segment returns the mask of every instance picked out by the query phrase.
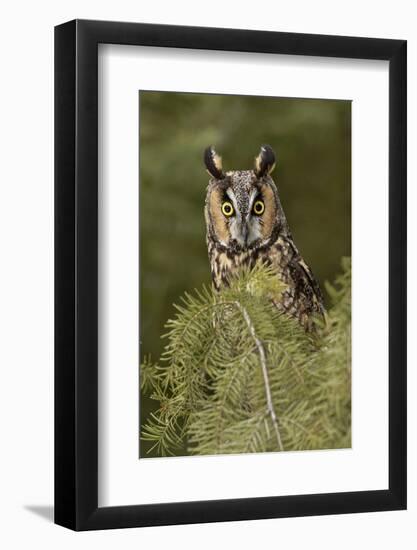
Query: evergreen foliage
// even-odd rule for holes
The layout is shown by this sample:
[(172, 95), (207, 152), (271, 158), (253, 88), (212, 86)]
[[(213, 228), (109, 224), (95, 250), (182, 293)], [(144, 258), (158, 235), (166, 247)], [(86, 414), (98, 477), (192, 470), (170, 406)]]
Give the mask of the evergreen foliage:
[(350, 393), (351, 374), (350, 337), (350, 260), (346, 258), (342, 263), (343, 270), (333, 286), (328, 283), (327, 288), (332, 304), (325, 323), (318, 323), (315, 335), (307, 335), (296, 321), (281, 313), (272, 305), (270, 298), (285, 289), (271, 269), (261, 264), (251, 271), (244, 271), (220, 294), (208, 288), (184, 296), (174, 319), (168, 320), (165, 349), (157, 365), (146, 359), (141, 366), (142, 394), (146, 394), (159, 403), (159, 409), (150, 415), (141, 430), (141, 440), (151, 441), (159, 456), (184, 454), (184, 446), (189, 454), (215, 454), (341, 448), (350, 447), (351, 404)]

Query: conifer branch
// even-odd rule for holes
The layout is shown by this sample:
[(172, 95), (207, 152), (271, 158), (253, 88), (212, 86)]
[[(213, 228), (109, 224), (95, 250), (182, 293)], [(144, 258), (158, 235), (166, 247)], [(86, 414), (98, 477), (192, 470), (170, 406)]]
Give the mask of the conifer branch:
[(235, 302), (236, 305), (242, 313), (249, 330), (250, 334), (254, 340), (258, 351), (263, 375), (267, 405), (267, 409), (272, 421), (276, 435), (279, 450), (282, 451), (284, 450), (279, 429), (276, 415), (272, 399), (271, 391), (270, 387), (264, 347), (262, 343), (256, 335), (255, 329), (247, 311), (239, 302)]
[(150, 442), (157, 455), (212, 454), (311, 449), (347, 448), (351, 445), (350, 293), (350, 260), (345, 258), (342, 263), (343, 271), (334, 284), (326, 287), (332, 303), (326, 324), (318, 329), (313, 342), (293, 318), (279, 312), (270, 299), (286, 289), (273, 271), (265, 266), (257, 266), (251, 271), (243, 271), (221, 294), (206, 288), (192, 294), (186, 294), (177, 308), (177, 316), (167, 322), (166, 345), (159, 363), (153, 363), (148, 357), (141, 366), (142, 392), (156, 401), (159, 406), (141, 425), (141, 440)]

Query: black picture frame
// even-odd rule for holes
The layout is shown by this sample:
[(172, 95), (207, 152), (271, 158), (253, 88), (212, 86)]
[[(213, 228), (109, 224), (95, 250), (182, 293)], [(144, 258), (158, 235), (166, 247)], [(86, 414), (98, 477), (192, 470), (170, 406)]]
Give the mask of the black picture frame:
[[(55, 27), (55, 523), (76, 530), (85, 530), (315, 515), (406, 509), (406, 41), (227, 29), (172, 26), (98, 21), (74, 20)], [(389, 61), (389, 489), (383, 490), (190, 502), (110, 507), (98, 507), (98, 313), (98, 54), (98, 45), (102, 43), (345, 58), (382, 60)]]

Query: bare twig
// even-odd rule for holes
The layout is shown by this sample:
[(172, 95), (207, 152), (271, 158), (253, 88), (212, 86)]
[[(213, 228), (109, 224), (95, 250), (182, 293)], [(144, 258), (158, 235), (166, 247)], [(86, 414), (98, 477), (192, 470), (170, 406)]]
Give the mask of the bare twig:
[(256, 334), (255, 328), (247, 311), (237, 300), (235, 304), (241, 312), (248, 327), (251, 335), (255, 342), (259, 354), (260, 360), (264, 381), (267, 405), (267, 409), (272, 421), (275, 431), (279, 449), (280, 451), (284, 450), (278, 424), (277, 418), (273, 404), (266, 361), (266, 356), (264, 347), (262, 343), (258, 338)]

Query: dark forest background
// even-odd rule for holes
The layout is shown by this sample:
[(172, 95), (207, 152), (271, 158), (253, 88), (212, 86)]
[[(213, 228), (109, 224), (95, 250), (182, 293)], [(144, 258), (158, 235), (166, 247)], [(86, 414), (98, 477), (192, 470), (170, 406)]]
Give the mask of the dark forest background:
[[(262, 143), (270, 144), (277, 154), (277, 165), (272, 176), (277, 186), (283, 207), (298, 248), (322, 285), (325, 280), (333, 281), (340, 268), (341, 256), (351, 256), (351, 101), (194, 94), (170, 92), (140, 92), (140, 358), (150, 355), (154, 361), (158, 361), (164, 342), (161, 338), (166, 321), (174, 315), (173, 303), (185, 292), (210, 284), (210, 273), (205, 242), (204, 201), (208, 178), (202, 159), (203, 149), (212, 143), (223, 159), (223, 169), (250, 169)], [(141, 402), (140, 411), (142, 424), (156, 403), (144, 398)], [(148, 446), (141, 443), (141, 456)]]

